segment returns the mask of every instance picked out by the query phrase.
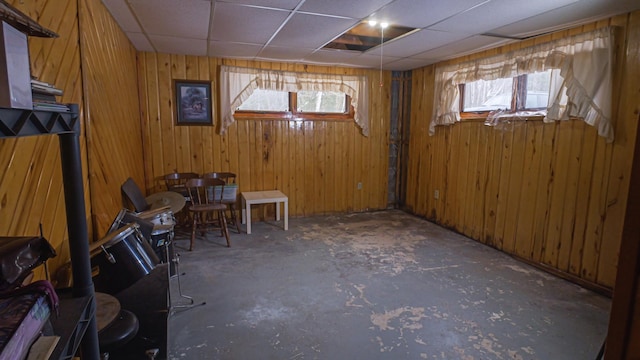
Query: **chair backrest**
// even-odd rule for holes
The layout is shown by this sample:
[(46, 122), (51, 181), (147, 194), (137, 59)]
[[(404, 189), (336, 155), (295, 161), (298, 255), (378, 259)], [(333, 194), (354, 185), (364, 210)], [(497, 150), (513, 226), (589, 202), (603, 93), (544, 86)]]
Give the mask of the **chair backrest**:
[[(121, 191), (125, 198), (134, 208), (135, 211), (138, 212), (148, 210), (150, 206), (147, 202), (144, 195), (141, 190), (135, 182), (130, 176), (121, 186)], [(126, 204), (122, 204), (126, 206)]]
[(221, 179), (207, 178), (194, 178), (189, 180), (185, 183), (190, 199), (193, 204), (205, 204), (220, 203), (222, 199), (222, 195), (224, 191), (225, 182)]
[(220, 179), (224, 181), (228, 184), (235, 184), (236, 182), (236, 175), (235, 173), (227, 172), (210, 172), (202, 175), (203, 178), (211, 178)]
[(171, 190), (172, 187), (179, 186), (184, 186), (184, 185), (188, 179), (197, 178), (199, 177), (199, 174), (191, 172), (179, 173), (178, 171), (173, 173), (167, 174), (163, 176), (167, 190)]

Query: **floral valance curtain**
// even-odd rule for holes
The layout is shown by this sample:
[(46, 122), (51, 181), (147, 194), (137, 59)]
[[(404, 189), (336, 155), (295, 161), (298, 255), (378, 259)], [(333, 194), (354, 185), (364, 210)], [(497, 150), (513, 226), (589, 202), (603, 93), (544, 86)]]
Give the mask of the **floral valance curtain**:
[(233, 114), (238, 107), (257, 89), (292, 92), (303, 91), (329, 91), (346, 93), (350, 98), (355, 111), (355, 122), (361, 127), (363, 135), (368, 136), (369, 130), (368, 103), (368, 81), (366, 76), (342, 75), (280, 71), (265, 69), (237, 67), (231, 66), (221, 66), (221, 78), (220, 93), (222, 121), (220, 129), (221, 135), (235, 120)]
[(501, 78), (510, 78), (525, 74), (550, 70), (554, 73), (550, 88), (548, 106), (544, 122), (567, 120), (572, 117), (582, 119), (587, 123), (597, 128), (599, 134), (611, 142), (614, 136), (611, 124), (612, 76), (613, 26), (593, 31), (478, 60), (436, 68), (435, 83), (434, 112), (429, 131), (432, 136), (437, 125), (450, 125), (460, 120), (459, 100), (460, 96), (458, 85), (479, 80), (493, 80)]

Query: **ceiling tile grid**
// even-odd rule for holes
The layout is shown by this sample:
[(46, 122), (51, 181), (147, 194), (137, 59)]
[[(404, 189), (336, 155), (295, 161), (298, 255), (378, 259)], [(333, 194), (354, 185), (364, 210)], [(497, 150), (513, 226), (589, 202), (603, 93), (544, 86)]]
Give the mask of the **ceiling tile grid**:
[[(407, 70), (435, 63), (439, 61), (514, 42), (514, 38), (523, 38), (567, 28), (640, 9), (640, 0), (348, 0), (101, 0), (137, 50), (230, 58), (302, 62), (304, 63), (379, 68), (382, 59), (382, 68), (392, 70)], [(393, 25), (411, 27), (417, 30), (363, 52), (321, 48), (353, 27), (370, 19), (388, 22)]]
[(434, 24), (444, 20), (454, 15), (473, 8), (481, 4), (488, 2), (490, 0), (449, 0), (445, 1), (437, 0), (396, 0), (371, 16), (382, 21), (387, 21), (394, 24), (398, 24), (415, 28), (423, 28)]
[(295, 13), (275, 36), (270, 44), (282, 46), (295, 47), (319, 48), (351, 27), (359, 22), (357, 19), (339, 18), (327, 16), (314, 15), (303, 13)]
[(135, 13), (145, 33), (152, 35), (161, 35), (193, 39), (202, 39), (206, 40), (208, 36), (209, 22), (211, 10), (211, 2), (200, 0), (129, 0), (130, 7)]
[(216, 3), (214, 7), (212, 25), (209, 40), (219, 41), (240, 42), (259, 44), (265, 44), (271, 39), (272, 35), (284, 22), (289, 15), (288, 11), (251, 7), (227, 3)]

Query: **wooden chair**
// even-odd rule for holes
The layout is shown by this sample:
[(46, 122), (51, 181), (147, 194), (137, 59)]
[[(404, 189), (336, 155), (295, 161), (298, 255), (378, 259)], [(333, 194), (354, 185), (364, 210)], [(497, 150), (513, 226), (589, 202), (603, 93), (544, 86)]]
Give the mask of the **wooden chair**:
[[(185, 173), (174, 172), (163, 176), (167, 191), (171, 191), (176, 192), (181, 194), (185, 197), (186, 203), (186, 207), (190, 206), (190, 201), (187, 190), (185, 184), (189, 179), (198, 178), (199, 174), (191, 172), (183, 172)], [(190, 221), (189, 220), (188, 211), (180, 211), (179, 213), (175, 214), (178, 225), (183, 226), (187, 226)]]
[(236, 180), (236, 174), (229, 172), (210, 172), (202, 175), (203, 178), (209, 178), (220, 179), (224, 181), (226, 185), (232, 184), (235, 186), (236, 192), (234, 198), (223, 197), (222, 202), (227, 205), (231, 215), (228, 220), (228, 223), (231, 223), (235, 225), (238, 233), (241, 233), (240, 226), (238, 198)]
[[(193, 249), (196, 231), (201, 230), (203, 237), (209, 228), (219, 228), (221, 231), (221, 236), (225, 236), (228, 248), (230, 246), (229, 235), (225, 213), (228, 207), (226, 204), (220, 202), (224, 189), (225, 183), (222, 179), (204, 178), (188, 179), (185, 185), (192, 203), (187, 207), (192, 216), (192, 230), (189, 251)], [(216, 194), (216, 186), (220, 189), (219, 194)]]
[(163, 176), (167, 190), (168, 191), (174, 191), (182, 194), (186, 196), (187, 192), (185, 186), (186, 181), (193, 178), (198, 178), (200, 174), (189, 172), (183, 173), (175, 172), (173, 173), (167, 174)]

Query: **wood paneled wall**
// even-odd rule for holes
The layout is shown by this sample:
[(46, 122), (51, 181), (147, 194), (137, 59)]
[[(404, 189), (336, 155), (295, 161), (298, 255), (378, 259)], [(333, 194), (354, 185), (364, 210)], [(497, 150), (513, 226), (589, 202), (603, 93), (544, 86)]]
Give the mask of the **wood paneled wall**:
[[(297, 216), (383, 209), (387, 204), (387, 182), (390, 72), (384, 72), (384, 86), (380, 88), (379, 71), (278, 63), (256, 62), (152, 53), (142, 53), (139, 58), (139, 81), (142, 112), (146, 187), (150, 192), (162, 190), (164, 185), (159, 179), (162, 175), (176, 171), (201, 173), (213, 171), (229, 171), (237, 173), (240, 191), (279, 189), (289, 196), (289, 214)], [(219, 68), (222, 64), (283, 70), (368, 75), (370, 82), (370, 136), (365, 138), (354, 121), (307, 121), (239, 120), (228, 128), (224, 136), (219, 136), (213, 127), (199, 126), (176, 126), (172, 79), (212, 80), (212, 89), (217, 89)], [(220, 118), (216, 110), (214, 117), (217, 125)], [(358, 183), (362, 183), (362, 189), (358, 190)]]
[[(56, 249), (58, 256), (50, 261), (52, 269), (69, 258), (66, 218), (62, 181), (58, 136), (38, 136), (13, 139), (0, 140), (0, 167), (4, 170), (0, 175), (0, 236), (39, 236), (39, 224), (42, 224), (43, 233)], [(62, 89), (65, 95), (59, 99), (63, 102), (80, 104), (81, 120), (84, 116), (82, 104), (82, 87), (77, 10), (77, 0), (47, 0), (43, 1), (7, 1), (44, 26), (58, 33), (60, 37), (55, 39), (28, 37), (32, 75), (43, 81), (51, 83)], [(80, 138), (82, 157), (85, 195), (88, 199), (88, 188), (84, 134)], [(36, 276), (43, 277), (42, 266)]]
[[(637, 124), (640, 61), (637, 54), (640, 34), (639, 11), (588, 25), (454, 60), (462, 61), (507, 51), (609, 25), (618, 26), (614, 72), (614, 110), (615, 142), (607, 145), (594, 129), (578, 120), (544, 125), (541, 121), (514, 122), (504, 129), (491, 128), (478, 121), (464, 121), (449, 127), (438, 127), (434, 136), (427, 135), (433, 107), (434, 65), (413, 71), (410, 148), (406, 206), (413, 212), (491, 246), (529, 261), (541, 264), (590, 282), (610, 288), (614, 286), (619, 248), (629, 186), (629, 178)], [(434, 198), (434, 191), (439, 191), (439, 199)]]
[(86, 0), (80, 2), (80, 25), (83, 30), (81, 38), (82, 50), (82, 69), (85, 80), (84, 93), (85, 115), (92, 214), (96, 239), (104, 236), (115, 217), (123, 206), (120, 186), (128, 177), (132, 177), (140, 186), (144, 186), (144, 172), (139, 100), (138, 96), (136, 51), (100, 0)]

